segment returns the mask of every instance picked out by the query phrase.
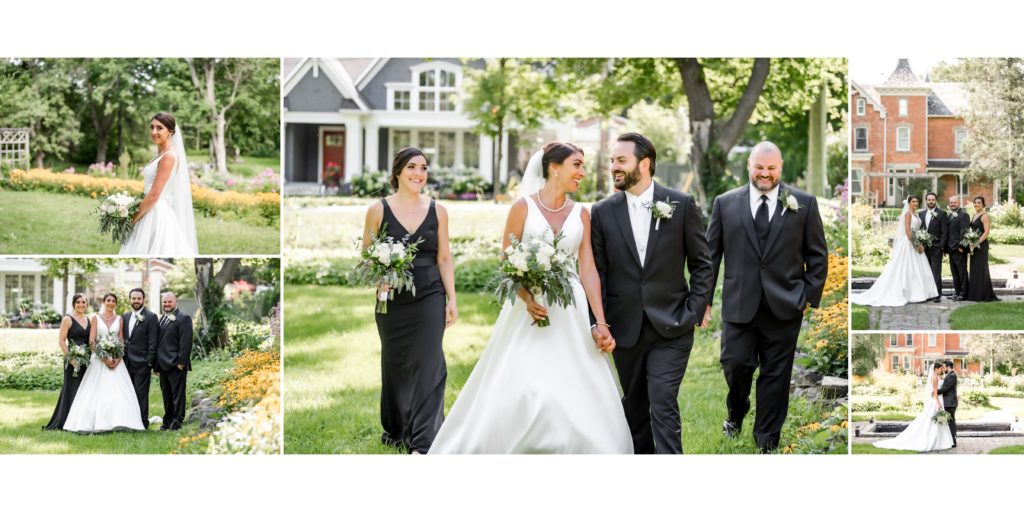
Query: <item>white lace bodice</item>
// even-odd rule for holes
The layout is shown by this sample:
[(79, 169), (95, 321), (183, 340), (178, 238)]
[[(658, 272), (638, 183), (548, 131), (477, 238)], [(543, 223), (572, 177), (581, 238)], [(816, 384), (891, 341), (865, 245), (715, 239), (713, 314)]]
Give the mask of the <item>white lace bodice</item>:
[[(558, 243), (558, 249), (568, 252), (574, 259), (578, 259), (579, 248), (583, 238), (583, 227), (580, 210), (581, 206), (577, 201), (572, 207), (561, 229), (565, 237)], [(524, 223), (523, 236), (524, 241), (534, 237), (540, 237), (549, 242), (554, 240), (554, 232), (532, 196), (527, 196), (526, 201), (528, 205), (528, 213)]]

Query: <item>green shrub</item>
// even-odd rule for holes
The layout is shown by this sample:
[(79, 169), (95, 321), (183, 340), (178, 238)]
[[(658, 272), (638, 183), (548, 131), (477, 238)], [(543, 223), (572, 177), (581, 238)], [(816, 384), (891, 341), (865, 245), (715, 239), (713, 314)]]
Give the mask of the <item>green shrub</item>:
[(994, 244), (1019, 245), (1024, 244), (1024, 228), (1016, 227), (1003, 227), (997, 226), (991, 228), (990, 241)]
[(852, 404), (854, 412), (872, 412), (881, 411), (883, 406), (882, 402), (871, 400), (859, 402)]
[(35, 390), (59, 390), (63, 382), (63, 359), (59, 351), (41, 353), (37, 352), (7, 353), (0, 353), (0, 389)]
[(992, 408), (990, 397), (986, 394), (979, 391), (969, 391), (963, 395), (962, 401), (968, 406)]
[(463, 262), (455, 266), (455, 276), (456, 290), (459, 292), (493, 292), (499, 269), (496, 259), (476, 259)]

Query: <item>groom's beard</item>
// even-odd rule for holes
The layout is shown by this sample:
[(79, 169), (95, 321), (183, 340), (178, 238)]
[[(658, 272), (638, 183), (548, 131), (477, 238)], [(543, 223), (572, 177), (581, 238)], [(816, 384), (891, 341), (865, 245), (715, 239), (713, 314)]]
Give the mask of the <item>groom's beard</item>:
[(613, 184), (616, 189), (621, 191), (625, 191), (631, 188), (641, 180), (641, 174), (638, 167), (634, 167), (631, 171), (621, 170), (624, 174), (622, 182), (615, 181), (615, 177), (613, 172)]

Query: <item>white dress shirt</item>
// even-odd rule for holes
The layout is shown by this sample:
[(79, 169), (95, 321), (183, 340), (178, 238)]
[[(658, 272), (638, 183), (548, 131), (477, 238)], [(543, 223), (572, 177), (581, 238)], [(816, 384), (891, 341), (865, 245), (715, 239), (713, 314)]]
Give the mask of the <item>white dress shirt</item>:
[(642, 267), (645, 260), (648, 238), (652, 217), (650, 210), (643, 205), (653, 203), (654, 187), (652, 182), (647, 189), (638, 195), (634, 195), (628, 191), (625, 192), (631, 227), (639, 258)]
[(129, 326), (128, 331), (128, 337), (130, 337), (133, 331), (137, 321), (136, 318), (136, 313), (142, 314), (140, 309), (138, 312), (132, 309), (130, 316)]
[(750, 205), (752, 217), (756, 219), (757, 211), (761, 203), (761, 195), (767, 195), (768, 218), (770, 223), (774, 215), (776, 208), (775, 204), (778, 200), (780, 187), (778, 185), (772, 190), (767, 192), (763, 192), (757, 189), (753, 184), (749, 184), (750, 192)]
[(927, 211), (925, 219), (925, 227), (928, 228), (933, 217), (935, 210), (936, 209), (931, 208), (926, 210)]

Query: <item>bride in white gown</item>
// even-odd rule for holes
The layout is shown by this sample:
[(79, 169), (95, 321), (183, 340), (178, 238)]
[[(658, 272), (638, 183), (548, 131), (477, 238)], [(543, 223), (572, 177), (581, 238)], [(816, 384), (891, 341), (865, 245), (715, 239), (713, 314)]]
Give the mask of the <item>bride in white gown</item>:
[(193, 256), (198, 254), (198, 250), (192, 203), (190, 175), (180, 127), (171, 114), (160, 112), (152, 118), (150, 128), (152, 141), (157, 145), (158, 154), (143, 170), (145, 196), (135, 217), (135, 224), (129, 239), (120, 247), (119, 255)]
[(881, 274), (866, 292), (850, 295), (850, 303), (869, 306), (902, 306), (908, 303), (919, 302), (936, 297), (938, 293), (927, 257), (923, 252), (919, 252), (911, 240), (912, 231), (919, 228), (922, 222), (916, 213), (920, 200), (911, 194), (905, 202), (895, 227), (890, 258)]
[[(632, 453), (632, 441), (608, 357), (593, 341), (587, 307), (588, 301), (599, 325), (605, 324), (599, 281), (590, 246), (589, 213), (564, 195), (576, 191), (584, 174), (582, 150), (570, 144), (551, 143), (531, 158), (520, 191), (521, 198), (510, 211), (503, 239), (503, 248), (509, 244), (509, 233), (522, 240), (538, 237), (553, 240), (552, 223), (559, 224), (565, 237), (558, 245), (578, 254), (580, 280), (574, 282), (575, 307), (563, 308), (556, 305), (542, 306), (524, 289), (513, 304), (504, 304), (486, 347), (431, 446), (429, 454), (470, 453)], [(551, 326), (534, 327), (532, 321), (547, 314)], [(602, 343), (609, 352), (614, 346), (614, 340), (602, 336)]]
[(953, 438), (948, 424), (940, 424), (932, 420), (937, 411), (945, 411), (942, 402), (942, 395), (937, 394), (939, 377), (936, 373), (936, 369), (941, 367), (941, 363), (935, 363), (929, 372), (923, 392), (924, 406), (923, 410), (897, 437), (873, 443), (878, 448), (908, 450), (923, 452), (947, 449), (953, 447)]
[[(142, 422), (140, 408), (134, 388), (126, 366), (120, 358), (111, 362), (112, 367), (93, 353), (88, 364), (64, 425), (64, 430), (83, 433), (95, 433), (119, 430), (145, 430)], [(89, 339), (90, 345), (94, 345), (99, 337), (114, 335), (124, 343), (122, 318), (113, 312), (118, 300), (111, 292), (103, 297), (103, 312), (94, 316)]]

